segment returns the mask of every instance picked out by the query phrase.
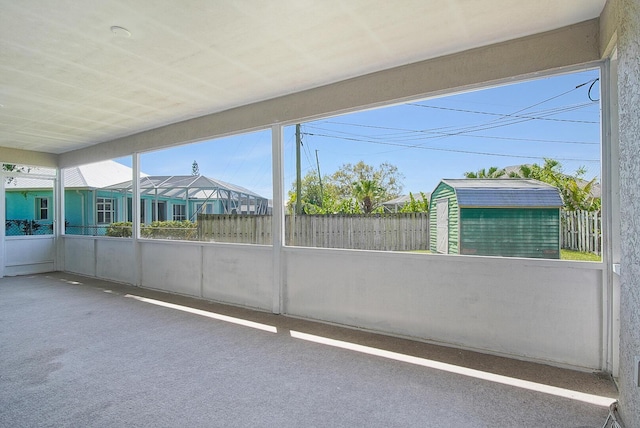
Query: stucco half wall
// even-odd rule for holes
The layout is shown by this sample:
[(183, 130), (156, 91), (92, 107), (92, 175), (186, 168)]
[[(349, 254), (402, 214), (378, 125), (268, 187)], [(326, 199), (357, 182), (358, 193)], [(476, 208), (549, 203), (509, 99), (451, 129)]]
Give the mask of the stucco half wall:
[[(525, 259), (434, 255), (287, 247), (282, 250), (281, 262), (283, 314), (334, 323), (383, 333), (586, 370), (601, 370), (602, 328), (602, 264)], [(113, 252), (129, 256), (133, 247), (131, 240), (114, 238), (66, 237), (64, 241), (65, 253), (64, 270), (122, 282), (135, 283), (122, 277), (124, 272), (139, 277), (139, 284), (145, 287), (268, 311), (272, 309), (274, 276), (274, 249), (269, 246), (156, 241), (140, 241), (140, 273), (121, 269), (117, 266), (131, 266), (131, 261), (116, 262)], [(89, 266), (95, 273), (82, 267)]]
[(286, 313), (294, 315), (493, 353), (587, 369), (600, 369), (602, 272), (600, 264), (501, 258), (389, 253), (361, 251), (334, 251), (322, 249), (287, 249), (286, 254)]

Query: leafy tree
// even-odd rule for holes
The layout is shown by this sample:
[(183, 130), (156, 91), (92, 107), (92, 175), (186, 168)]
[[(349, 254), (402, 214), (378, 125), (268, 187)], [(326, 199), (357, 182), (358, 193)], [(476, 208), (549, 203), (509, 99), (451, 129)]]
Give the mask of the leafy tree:
[(334, 173), (326, 179), (323, 179), (323, 183), (331, 183), (336, 186), (338, 197), (343, 198), (353, 197), (353, 183), (368, 181), (375, 181), (379, 187), (383, 189), (382, 198), (386, 200), (392, 199), (401, 195), (403, 187), (402, 182), (404, 175), (398, 171), (397, 166), (384, 162), (376, 168), (361, 161), (355, 164), (348, 163), (343, 165)]
[[(2, 168), (4, 171), (13, 172), (30, 172), (30, 168), (24, 166), (20, 166), (13, 164), (8, 164), (4, 163), (6, 164), (2, 164)], [(6, 179), (6, 183), (9, 184), (15, 181), (15, 177), (7, 177)]]
[(410, 201), (401, 208), (400, 211), (402, 213), (413, 213), (422, 212), (427, 213), (429, 210), (429, 202), (428, 198), (425, 193), (421, 192), (420, 193), (421, 200), (417, 200), (410, 191), (409, 195)]
[[(572, 175), (564, 173), (561, 163), (555, 159), (545, 158), (542, 166), (536, 163), (529, 165), (521, 165), (517, 171), (508, 173), (508, 178), (520, 178), (533, 179), (544, 182), (558, 188), (562, 197), (565, 209), (570, 211), (577, 210), (596, 211), (601, 208), (601, 199), (593, 196), (592, 191), (597, 182), (595, 177), (589, 181), (582, 179), (586, 173), (586, 169), (582, 166)], [(470, 178), (481, 178), (479, 173), (489, 174), (493, 169), (497, 174), (500, 170), (492, 166), (488, 171), (480, 170), (478, 174), (474, 173), (464, 173), (465, 177)], [(504, 173), (499, 176), (504, 178)]]
[[(318, 176), (314, 171), (310, 171), (301, 180), (301, 189), (302, 211), (306, 214), (318, 214), (331, 213), (331, 209), (337, 205), (337, 198), (335, 194), (335, 187), (330, 183), (324, 182), (328, 177), (323, 178), (322, 189)], [(296, 204), (296, 186), (294, 181), (292, 188), (289, 192), (289, 207), (293, 210)]]
[(192, 175), (194, 176), (196, 176), (200, 175), (199, 170), (199, 166), (196, 160), (194, 160), (192, 164)]
[[(401, 194), (403, 175), (399, 172), (397, 167), (388, 163), (383, 163), (377, 168), (361, 161), (356, 164), (344, 164), (336, 172), (322, 177), (322, 188), (318, 175), (312, 170), (301, 179), (301, 189), (302, 209), (305, 214), (350, 214), (373, 213), (377, 211), (383, 201), (395, 198)], [(296, 190), (294, 182), (290, 191), (288, 205), (291, 211), (295, 208), (296, 201)]]
[(493, 166), (487, 170), (483, 168), (475, 172), (465, 172), (464, 174), (465, 178), (474, 179), (479, 178), (477, 179), (494, 178), (499, 178), (505, 175), (506, 171), (497, 167)]
[(532, 178), (553, 185), (559, 189), (562, 197), (565, 209), (570, 211), (577, 210), (596, 211), (601, 208), (601, 199), (593, 196), (592, 191), (597, 182), (595, 178), (587, 182), (583, 178), (586, 171), (584, 167), (580, 167), (572, 176), (564, 173), (560, 162), (556, 160), (546, 158), (544, 164), (521, 165), (519, 173), (512, 173), (510, 177)]
[[(561, 163), (558, 161), (553, 159), (545, 158), (545, 161), (543, 165), (534, 164), (530, 165), (521, 165), (519, 171), (510, 173), (510, 178), (526, 178), (535, 179), (555, 186), (559, 186), (567, 176), (563, 171)], [(576, 172), (585, 171), (581, 169)]]
[(565, 209), (571, 211), (575, 210), (596, 211), (600, 210), (601, 206), (601, 198), (593, 197), (592, 192), (593, 186), (597, 183), (595, 178), (585, 184), (584, 180), (581, 180), (575, 177), (567, 177), (559, 187), (565, 205)]

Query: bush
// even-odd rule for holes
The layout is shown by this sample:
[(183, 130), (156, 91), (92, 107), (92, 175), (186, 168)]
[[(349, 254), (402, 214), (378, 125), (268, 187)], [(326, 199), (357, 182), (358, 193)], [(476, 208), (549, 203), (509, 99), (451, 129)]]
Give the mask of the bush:
[(153, 222), (149, 225), (142, 225), (141, 230), (141, 236), (147, 238), (162, 239), (197, 240), (197, 224), (187, 220), (184, 221), (157, 221)]
[[(197, 224), (187, 220), (184, 221), (155, 221), (148, 225), (141, 225), (141, 237), (147, 238), (160, 239), (197, 240)], [(114, 222), (109, 225), (105, 236), (118, 237), (132, 237), (132, 222)]]
[(114, 222), (109, 225), (106, 232), (106, 236), (117, 237), (132, 237), (132, 222)]

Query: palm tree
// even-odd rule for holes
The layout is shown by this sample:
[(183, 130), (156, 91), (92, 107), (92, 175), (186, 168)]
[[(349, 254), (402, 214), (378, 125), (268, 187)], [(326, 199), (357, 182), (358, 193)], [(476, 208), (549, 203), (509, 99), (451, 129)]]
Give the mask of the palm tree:
[(595, 178), (588, 182), (585, 181), (580, 178), (585, 172), (583, 168), (578, 169), (574, 175), (568, 175), (563, 173), (561, 162), (553, 159), (545, 158), (545, 162), (542, 166), (537, 164), (527, 165), (521, 165), (518, 172), (510, 172), (509, 178), (525, 178), (538, 180), (552, 185), (558, 188), (562, 197), (565, 209), (570, 211), (575, 210), (595, 211), (600, 209), (601, 199), (593, 196), (592, 192), (593, 188), (597, 183)]
[(465, 178), (472, 179), (500, 178), (506, 174), (506, 170), (493, 166), (495, 167), (491, 167), (487, 170), (483, 168), (475, 172), (465, 172), (464, 174)]
[(353, 183), (353, 195), (360, 203), (362, 210), (365, 214), (370, 214), (378, 205), (380, 197), (383, 193), (384, 189), (374, 180), (360, 180), (360, 181)]

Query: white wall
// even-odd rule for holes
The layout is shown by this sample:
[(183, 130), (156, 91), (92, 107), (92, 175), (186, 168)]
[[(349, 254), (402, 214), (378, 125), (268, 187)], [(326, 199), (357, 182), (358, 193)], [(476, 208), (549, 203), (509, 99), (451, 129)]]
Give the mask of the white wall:
[(622, 242), (621, 246), (620, 339), (620, 373), (619, 378), (621, 410), (625, 426), (640, 427), (640, 372), (639, 366), (640, 357), (640, 220), (640, 165), (638, 161), (640, 154), (640, 69), (640, 5), (637, 0), (619, 0), (618, 51), (618, 80), (620, 165), (620, 197)]
[(64, 235), (64, 266), (59, 270), (125, 283), (133, 283), (134, 269), (133, 244), (131, 240), (115, 238), (99, 238)]
[(55, 239), (52, 234), (47, 236), (9, 237), (5, 237), (5, 266), (4, 275), (9, 276), (47, 272), (55, 270), (54, 259), (55, 261)]
[[(142, 287), (160, 290), (264, 310), (272, 310), (273, 282), (273, 250), (271, 246), (232, 244), (204, 244), (199, 242), (139, 240), (140, 274), (140, 283)], [(59, 270), (125, 283), (136, 284), (135, 250), (131, 239), (66, 235), (63, 239), (64, 264)], [(52, 264), (45, 272), (54, 270)]]
[(198, 297), (201, 295), (202, 261), (201, 246), (196, 244), (156, 241), (141, 243), (141, 266), (142, 272), (141, 285), (145, 287)]
[(266, 310), (272, 310), (273, 259), (273, 249), (269, 246), (237, 245), (208, 245), (203, 247), (203, 290), (202, 297), (213, 300)]
[(64, 267), (62, 270), (73, 273), (89, 276), (96, 276), (96, 267), (97, 259), (95, 239), (87, 238), (64, 236)]
[[(412, 254), (366, 251), (286, 247), (282, 253), (282, 274), (285, 281), (282, 313), (396, 335), (575, 368), (596, 370), (602, 368), (602, 264), (548, 260)], [(140, 240), (141, 286), (251, 308), (272, 310), (274, 247), (267, 246), (170, 241)], [(96, 237), (65, 237), (65, 271), (124, 282), (134, 283), (133, 245), (130, 239)]]
[(286, 313), (294, 315), (496, 353), (578, 367), (595, 369), (600, 368), (602, 288), (601, 264), (553, 261), (417, 254), (413, 255), (375, 252), (287, 248), (286, 253)]
[(134, 260), (133, 251), (133, 244), (131, 240), (126, 240), (115, 238), (95, 239), (96, 269), (95, 277), (102, 278), (125, 283), (131, 283), (135, 273), (135, 264), (131, 262)]

